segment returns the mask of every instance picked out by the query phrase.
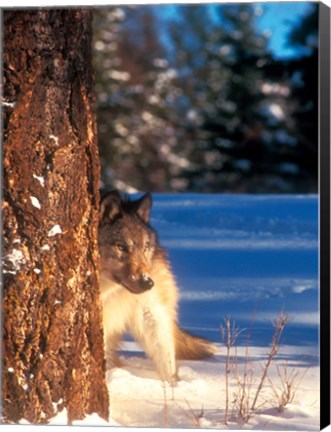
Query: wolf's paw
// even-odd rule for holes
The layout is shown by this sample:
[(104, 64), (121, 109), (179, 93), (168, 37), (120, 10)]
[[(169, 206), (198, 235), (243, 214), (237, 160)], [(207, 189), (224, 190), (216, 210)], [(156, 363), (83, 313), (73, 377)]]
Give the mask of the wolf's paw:
[(176, 373), (172, 374), (171, 376), (161, 377), (161, 380), (169, 385), (173, 388), (177, 386), (178, 382), (180, 380), (179, 376), (176, 370)]

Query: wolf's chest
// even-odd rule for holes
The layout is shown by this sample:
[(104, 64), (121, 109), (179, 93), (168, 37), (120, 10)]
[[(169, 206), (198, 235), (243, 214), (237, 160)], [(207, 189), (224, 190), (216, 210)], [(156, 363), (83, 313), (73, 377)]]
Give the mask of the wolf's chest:
[(105, 329), (107, 333), (113, 333), (111, 332), (122, 333), (130, 329), (132, 323), (136, 321), (139, 316), (142, 317), (144, 313), (144, 310), (149, 309), (152, 302), (153, 304), (150, 293), (137, 294), (133, 294), (122, 288), (105, 291), (101, 295), (103, 311), (103, 320)]

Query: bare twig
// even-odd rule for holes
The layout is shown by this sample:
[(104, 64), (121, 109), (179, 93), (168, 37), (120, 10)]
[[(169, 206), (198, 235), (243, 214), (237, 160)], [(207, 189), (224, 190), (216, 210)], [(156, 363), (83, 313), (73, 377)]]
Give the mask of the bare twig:
[(231, 328), (231, 321), (228, 316), (225, 320), (225, 326), (221, 325), (221, 333), (223, 341), (226, 347), (226, 363), (225, 376), (226, 382), (225, 386), (226, 398), (226, 404), (224, 420), (224, 424), (227, 425), (228, 423), (229, 401), (229, 375), (231, 371), (230, 368), (230, 352), (231, 348), (235, 343), (240, 333), (239, 328), (235, 326), (234, 320)]
[(202, 427), (201, 426), (200, 421), (202, 417), (203, 419), (204, 413), (204, 407), (202, 406), (199, 414), (196, 414), (192, 408), (188, 400), (186, 399), (184, 399), (188, 407), (188, 410), (183, 408), (176, 402), (175, 402), (177, 406), (187, 418), (191, 421), (192, 425), (198, 428)]
[(267, 359), (259, 385), (255, 395), (253, 403), (250, 410), (254, 411), (256, 406), (257, 401), (260, 393), (263, 387), (265, 379), (266, 379), (270, 365), (273, 359), (277, 353), (279, 348), (279, 344), (280, 338), (285, 327), (289, 320), (289, 316), (281, 312), (278, 316), (276, 321), (273, 324), (275, 329), (271, 345), (271, 349)]
[(163, 426), (167, 428), (168, 426), (169, 428), (169, 413), (167, 399), (166, 388), (166, 384), (167, 383), (163, 382), (163, 394), (164, 398), (163, 415)]
[(250, 338), (252, 330), (256, 315), (256, 309), (254, 309), (251, 320), (249, 328), (246, 335), (245, 354), (243, 376), (244, 377), (240, 378), (238, 366), (238, 361), (237, 364), (237, 377), (238, 393), (237, 410), (240, 417), (245, 423), (248, 422), (251, 416), (250, 405), (251, 390), (253, 385), (254, 379), (254, 372), (252, 364), (250, 361), (249, 346)]
[(277, 385), (274, 384), (268, 376), (268, 380), (270, 385), (278, 404), (277, 408), (279, 412), (283, 412), (288, 404), (293, 402), (298, 386), (305, 374), (308, 369), (306, 369), (300, 377), (300, 371), (293, 368), (289, 370), (287, 361), (282, 370), (277, 365), (276, 367), (279, 380), (279, 384)]
[(254, 373), (252, 365), (249, 361), (248, 350), (248, 346), (246, 346), (246, 350), (243, 375), (241, 377), (239, 370), (237, 352), (237, 346), (236, 349), (235, 360), (236, 370), (237, 392), (234, 396), (233, 406), (235, 411), (242, 420), (247, 423), (251, 416), (250, 406), (250, 396), (251, 390), (254, 380)]

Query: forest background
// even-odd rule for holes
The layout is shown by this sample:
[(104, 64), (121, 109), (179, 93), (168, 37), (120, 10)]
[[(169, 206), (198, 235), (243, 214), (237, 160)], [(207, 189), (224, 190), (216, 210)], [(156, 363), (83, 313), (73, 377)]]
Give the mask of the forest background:
[(268, 2), (264, 3), (245, 3), (174, 5), (135, 5), (96, 8), (94, 12), (94, 64), (96, 79), (98, 131), (103, 187), (115, 187), (128, 192), (148, 190), (155, 192), (317, 193), (318, 182), (318, 3), (306, 2)]

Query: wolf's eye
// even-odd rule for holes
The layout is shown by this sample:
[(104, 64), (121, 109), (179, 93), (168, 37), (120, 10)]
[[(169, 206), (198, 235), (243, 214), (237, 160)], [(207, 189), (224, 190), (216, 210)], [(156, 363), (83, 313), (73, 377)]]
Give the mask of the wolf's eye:
[(127, 251), (127, 247), (125, 245), (121, 244), (116, 244), (117, 249), (122, 252), (126, 252)]

